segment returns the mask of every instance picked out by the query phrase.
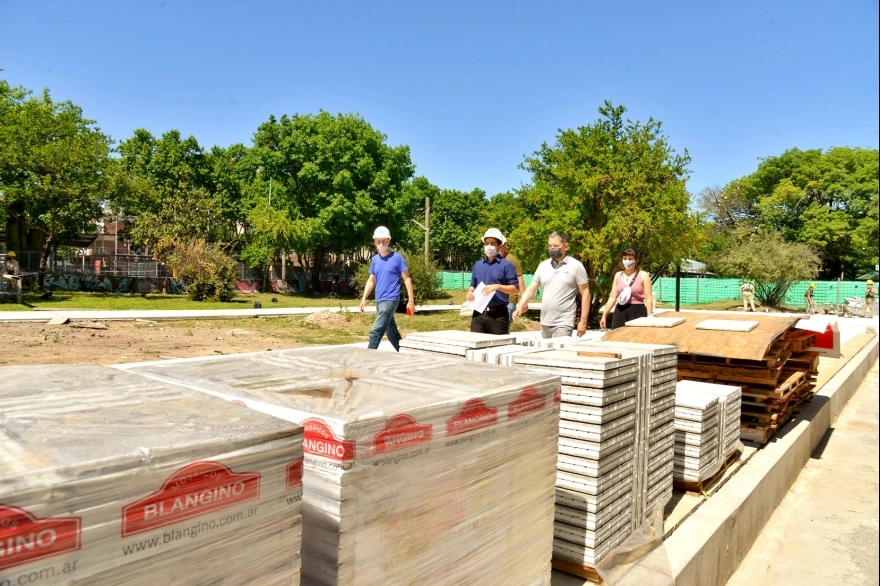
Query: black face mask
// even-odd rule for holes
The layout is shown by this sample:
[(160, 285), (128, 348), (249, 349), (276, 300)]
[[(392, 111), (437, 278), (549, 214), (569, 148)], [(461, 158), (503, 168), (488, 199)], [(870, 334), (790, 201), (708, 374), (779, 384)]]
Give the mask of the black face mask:
[(559, 260), (562, 256), (562, 249), (560, 248), (550, 247), (548, 250), (550, 258), (554, 260)]

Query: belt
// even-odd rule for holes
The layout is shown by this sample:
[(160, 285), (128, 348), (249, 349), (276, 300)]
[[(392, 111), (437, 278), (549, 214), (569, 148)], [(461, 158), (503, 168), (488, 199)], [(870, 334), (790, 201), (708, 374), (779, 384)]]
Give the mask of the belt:
[(485, 309), (483, 313), (499, 313), (503, 310), (504, 313), (507, 313), (507, 305), (500, 305), (498, 306), (490, 306)]

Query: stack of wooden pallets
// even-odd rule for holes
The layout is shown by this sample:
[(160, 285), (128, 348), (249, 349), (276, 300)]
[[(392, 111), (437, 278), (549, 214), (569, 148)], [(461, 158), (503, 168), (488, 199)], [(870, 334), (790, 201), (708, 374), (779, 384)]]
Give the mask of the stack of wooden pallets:
[(679, 353), (678, 374), (679, 379), (715, 383), (740, 387), (742, 391), (741, 435), (743, 439), (765, 444), (775, 432), (794, 414), (800, 412), (812, 397), (818, 366), (818, 353), (806, 351), (815, 344), (815, 334), (807, 331), (790, 329), (784, 333), (769, 349), (761, 360), (752, 360), (716, 357), (694, 353)]
[(740, 387), (742, 394), (741, 434), (743, 439), (763, 444), (812, 398), (818, 366), (818, 353), (811, 350), (816, 344), (816, 332), (795, 328), (800, 317), (761, 316), (756, 314), (740, 315), (725, 315), (723, 319), (707, 319), (702, 315), (690, 313), (667, 313), (669, 317), (684, 318), (685, 322), (672, 328), (652, 327), (618, 328), (607, 335), (605, 340), (674, 344), (678, 346), (678, 380), (691, 380)]

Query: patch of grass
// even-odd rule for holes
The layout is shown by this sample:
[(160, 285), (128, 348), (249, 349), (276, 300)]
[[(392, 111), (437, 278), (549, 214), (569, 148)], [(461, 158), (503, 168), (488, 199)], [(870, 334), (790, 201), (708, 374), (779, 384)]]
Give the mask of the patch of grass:
[(61, 339), (60, 335), (56, 333), (56, 334), (53, 335), (52, 340), (53, 343), (59, 343)]
[[(231, 302), (194, 302), (186, 295), (158, 294), (149, 294), (145, 296), (124, 294), (108, 294), (88, 292), (54, 291), (50, 299), (42, 299), (40, 295), (29, 293), (23, 294), (21, 304), (5, 301), (0, 303), (0, 311), (26, 311), (31, 309), (50, 310), (68, 309), (73, 310), (192, 310), (223, 309), (252, 309), (254, 301), (259, 301), (264, 309), (277, 308), (321, 307), (342, 308), (356, 314), (360, 299), (353, 297), (334, 298), (320, 297), (298, 293), (273, 293), (237, 294)], [(444, 291), (427, 303), (444, 305), (452, 301), (453, 305), (459, 305), (464, 301), (465, 291)]]

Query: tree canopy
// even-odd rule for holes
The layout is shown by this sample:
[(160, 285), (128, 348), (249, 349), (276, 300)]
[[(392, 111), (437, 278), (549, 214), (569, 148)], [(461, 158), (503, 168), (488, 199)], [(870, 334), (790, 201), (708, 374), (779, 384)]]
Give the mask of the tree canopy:
[(53, 102), (47, 90), (37, 98), (20, 88), (11, 88), (4, 81), (0, 93), (0, 142), (3, 146), (0, 156), (0, 196), (6, 222), (7, 248), (13, 250), (41, 250), (40, 283), (45, 272), (50, 251), (65, 237), (77, 236), (102, 216), (101, 196), (108, 187), (112, 170), (110, 138), (102, 133), (93, 120), (86, 119), (79, 107), (70, 102)]
[(400, 234), (419, 203), (412, 190), (406, 189), (406, 183), (415, 173), (408, 146), (388, 146), (386, 137), (357, 114), (332, 115), (322, 111), (316, 115), (274, 116), (259, 126), (254, 138), (254, 154), (266, 177), (273, 181), (272, 208), (280, 212), (257, 233), (285, 235), (284, 246), (306, 256), (311, 268), (313, 282), (317, 282), (327, 253), (339, 252), (368, 244), (376, 225), (385, 225), (394, 233)]
[(837, 147), (826, 151), (791, 149), (781, 155), (763, 159), (754, 173), (731, 182), (722, 188), (710, 189), (701, 194), (700, 204), (713, 217), (713, 237), (737, 241), (760, 230), (777, 232), (785, 241), (810, 245), (818, 249), (822, 262), (821, 277), (836, 278), (842, 274), (851, 278), (869, 271), (878, 261), (878, 150)]
[(601, 290), (617, 268), (621, 250), (631, 246), (639, 250), (642, 266), (686, 257), (697, 246), (698, 218), (689, 212), (690, 197), (685, 187), (690, 160), (689, 153), (677, 154), (662, 131), (662, 123), (651, 118), (644, 123), (623, 118), (627, 108), (606, 102), (599, 110), (601, 117), (591, 124), (559, 132), (553, 145), (544, 144), (520, 166), (532, 174), (532, 183), (511, 195), (503, 195), (489, 206), (488, 217), (500, 221), (508, 214), (512, 251), (523, 261), (524, 267), (534, 268), (546, 255), (546, 238), (552, 230), (559, 230), (568, 233), (572, 255), (583, 261), (592, 282)]

